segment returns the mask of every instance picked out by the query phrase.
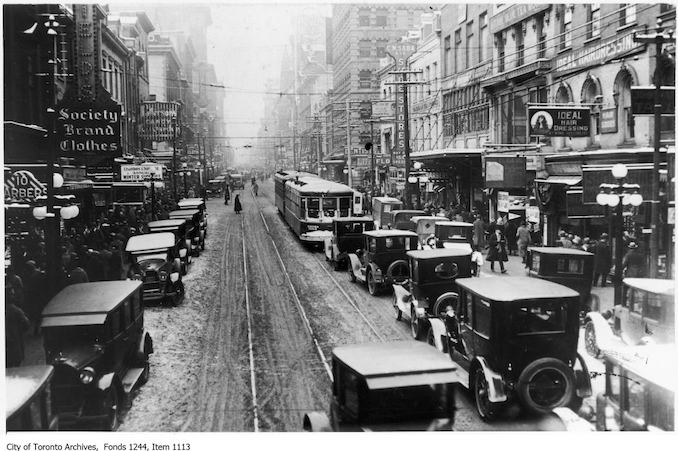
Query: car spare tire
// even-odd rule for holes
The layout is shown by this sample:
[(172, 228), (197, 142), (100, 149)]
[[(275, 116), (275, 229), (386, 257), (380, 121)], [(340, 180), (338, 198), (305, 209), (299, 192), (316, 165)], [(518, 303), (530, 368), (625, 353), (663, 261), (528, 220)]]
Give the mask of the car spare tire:
[(433, 306), (432, 313), (434, 316), (441, 317), (446, 313), (448, 305), (454, 310), (456, 310), (457, 303), (458, 299), (458, 295), (455, 293), (446, 293), (437, 299)]
[(405, 260), (396, 260), (390, 264), (387, 270), (387, 276), (396, 282), (401, 282), (409, 278), (409, 266)]
[(574, 393), (575, 387), (574, 371), (566, 364), (558, 359), (548, 357), (536, 360), (525, 368), (518, 379), (517, 389), (518, 395), (523, 405), (532, 412), (543, 414), (551, 411), (555, 408), (565, 406), (569, 404)]

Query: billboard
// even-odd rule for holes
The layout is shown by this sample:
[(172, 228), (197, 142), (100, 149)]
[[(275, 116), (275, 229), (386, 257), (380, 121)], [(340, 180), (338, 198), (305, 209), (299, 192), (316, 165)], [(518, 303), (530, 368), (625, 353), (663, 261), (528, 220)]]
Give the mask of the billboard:
[(528, 124), (530, 136), (567, 137), (586, 137), (590, 136), (590, 107), (528, 107)]
[(143, 139), (158, 142), (170, 142), (174, 137), (174, 133), (178, 137), (180, 133), (180, 128), (177, 124), (176, 129), (172, 124), (172, 120), (178, 121), (179, 104), (175, 102), (144, 102), (140, 105), (139, 128), (139, 136)]
[(521, 188), (525, 186), (526, 182), (526, 157), (495, 157), (489, 156), (485, 158), (485, 186), (488, 188)]

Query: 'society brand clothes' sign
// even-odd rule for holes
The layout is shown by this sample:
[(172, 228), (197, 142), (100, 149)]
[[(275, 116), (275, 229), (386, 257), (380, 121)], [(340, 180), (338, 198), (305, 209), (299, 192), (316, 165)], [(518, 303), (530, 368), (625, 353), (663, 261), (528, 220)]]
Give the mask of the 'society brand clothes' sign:
[(57, 124), (58, 146), (63, 156), (77, 157), (83, 154), (102, 154), (118, 156), (122, 154), (121, 139), (121, 106), (115, 102), (111, 102), (101, 105), (88, 102), (73, 102), (63, 104), (57, 108)]

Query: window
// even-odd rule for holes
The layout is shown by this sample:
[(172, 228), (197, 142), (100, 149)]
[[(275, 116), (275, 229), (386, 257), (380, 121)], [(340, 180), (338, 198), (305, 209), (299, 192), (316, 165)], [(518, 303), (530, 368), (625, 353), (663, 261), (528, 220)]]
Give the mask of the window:
[(557, 261), (557, 272), (563, 274), (583, 274), (583, 268), (584, 264), (582, 259), (568, 258), (559, 258)]
[(359, 388), (358, 377), (352, 372), (347, 369), (343, 371), (343, 394), (344, 406), (351, 414), (357, 415), (359, 407), (359, 396), (358, 392)]
[(632, 24), (636, 22), (636, 5), (632, 4), (622, 4), (620, 8), (619, 15), (619, 27), (624, 26)]
[(487, 13), (483, 12), (479, 17), (478, 21), (479, 25), (478, 46), (478, 61), (481, 62), (486, 58), (485, 51), (486, 42), (487, 36)]
[(351, 201), (353, 201), (349, 198), (339, 198), (340, 217), (347, 217), (350, 215)]
[(474, 36), (473, 31), (473, 21), (469, 21), (466, 25), (466, 40), (465, 63), (465, 67), (468, 68), (473, 65), (472, 57), (472, 53), (475, 47), (473, 36)]
[(302, 199), (306, 201), (307, 209), (307, 218), (319, 218), (319, 199), (317, 198), (308, 198), (306, 199)]
[(426, 66), (425, 71), (425, 77), (423, 81), (427, 82), (426, 88), (427, 95), (431, 96), (431, 85), (430, 83), (431, 79), (430, 66)]
[(545, 58), (546, 52), (546, 47), (547, 35), (546, 28), (544, 24), (544, 17), (543, 15), (537, 19), (537, 30), (538, 34), (537, 38), (538, 44), (538, 53), (537, 58)]
[(386, 57), (387, 56), (386, 49), (388, 42), (383, 40), (378, 40), (376, 44), (376, 56), (380, 58)]
[(372, 252), (376, 252), (377, 248), (376, 239), (374, 238), (370, 238), (368, 239), (368, 243), (369, 251)]
[(532, 257), (532, 263), (531, 268), (533, 272), (539, 273), (540, 265), (540, 255), (538, 254), (534, 254), (533, 252)]
[(359, 73), (359, 88), (369, 88), (371, 87), (372, 75), (372, 71), (370, 70), (360, 70)]
[(123, 329), (127, 329), (127, 328), (131, 323), (131, 313), (132, 315), (131, 309), (132, 309), (130, 300), (128, 299), (123, 302), (121, 309), (122, 317), (122, 323)]
[(646, 318), (658, 321), (661, 319), (661, 312), (664, 301), (661, 296), (653, 293), (648, 293), (647, 298), (645, 309), (645, 316)]
[(645, 391), (645, 386), (638, 382), (639, 378), (631, 373), (627, 373), (627, 377), (626, 379), (628, 391), (628, 412), (631, 417), (643, 420), (645, 419), (645, 408), (646, 404)]
[(489, 301), (480, 298), (474, 297), (475, 301), (474, 305), (475, 309), (475, 325), (474, 330), (479, 334), (485, 337), (489, 338), (490, 334), (490, 330), (491, 314), (490, 305)]
[(382, 27), (386, 27), (387, 25), (387, 21), (388, 15), (387, 17), (387, 12), (382, 10), (378, 10), (380, 11), (377, 11), (376, 20), (376, 26)]
[[(504, 72), (505, 68), (505, 40), (504, 42), (505, 35), (502, 31), (496, 35), (497, 37), (496, 42), (498, 57), (498, 72)], [(505, 142), (510, 142), (508, 141), (502, 141)]]
[(600, 36), (600, 3), (587, 5), (587, 39), (595, 38)]
[(370, 40), (360, 40), (359, 43), (359, 57), (369, 57), (371, 56), (371, 52), (372, 44)]
[(621, 375), (621, 369), (619, 365), (608, 363), (606, 366), (606, 376), (607, 380), (606, 385), (606, 395), (614, 402), (619, 405), (620, 401), (621, 387), (620, 379)]
[(110, 313), (110, 325), (111, 337), (114, 337), (118, 335), (120, 331), (120, 310), (115, 310)]
[(560, 48), (565, 49), (571, 47), (572, 33), (572, 15), (573, 5), (565, 5), (563, 13), (561, 15), (562, 19), (561, 26)]
[(437, 91), (438, 78), (438, 64), (437, 62), (433, 62), (432, 67), (432, 74), (431, 72), (432, 79), (429, 86), (431, 90), (435, 92)]
[(363, 27), (367, 27), (370, 26), (370, 13), (369, 9), (364, 9), (364, 8), (359, 10), (359, 26)]
[(548, 333), (564, 333), (567, 322), (567, 303), (560, 301), (553, 300), (551, 301), (544, 301), (532, 302), (519, 306), (515, 309), (511, 323), (515, 331), (516, 335), (528, 335)]
[(455, 262), (445, 261), (447, 262), (442, 262), (435, 266), (434, 273), (439, 279), (448, 280), (452, 279), (458, 275), (458, 266)]
[(451, 65), (451, 36), (447, 35), (444, 39), (444, 55), (443, 66), (444, 64), (443, 70), (445, 76), (452, 74)]
[(524, 43), (523, 28), (524, 22), (523, 24), (519, 24), (514, 27), (515, 36), (516, 54), (516, 67), (522, 66), (524, 63), (524, 50), (525, 48)]
[(323, 217), (334, 217), (337, 209), (337, 198), (323, 198), (322, 201)]
[(469, 294), (465, 296), (465, 301), (464, 306), (466, 318), (465, 322), (470, 326), (472, 327), (473, 322), (472, 321), (473, 317), (472, 306), (472, 302), (475, 297), (475, 296)]
[(461, 34), (461, 29), (457, 29), (455, 32), (455, 46), (454, 51), (455, 67), (454, 69), (457, 74), (462, 70), (461, 53), (461, 45), (462, 41)]

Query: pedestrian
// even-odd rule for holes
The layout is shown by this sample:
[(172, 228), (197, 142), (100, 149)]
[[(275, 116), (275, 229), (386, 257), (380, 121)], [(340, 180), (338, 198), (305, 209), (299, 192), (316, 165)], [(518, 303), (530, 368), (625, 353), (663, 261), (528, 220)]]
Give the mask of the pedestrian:
[(87, 272), (80, 265), (79, 259), (76, 257), (71, 257), (71, 269), (68, 276), (68, 284), (70, 285), (80, 283), (89, 283), (89, 278)]
[(600, 238), (595, 247), (594, 254), (594, 265), (593, 286), (597, 286), (598, 282), (598, 279), (602, 277), (601, 282), (601, 287), (606, 287), (607, 279), (609, 273), (612, 261), (611, 250), (607, 242), (608, 234), (606, 233), (602, 233)]
[(242, 206), (239, 198), (239, 194), (238, 193), (235, 197), (234, 202), (234, 210), (236, 214), (240, 214), (240, 213), (242, 210)]
[(225, 185), (224, 193), (224, 197), (225, 205), (228, 205), (228, 203), (230, 199), (230, 190), (228, 185)]
[(506, 252), (506, 240), (501, 228), (496, 227), (488, 239), (489, 249), (487, 259), (490, 263), (490, 268), (494, 273), (494, 262), (498, 260), (501, 272), (502, 274), (507, 272), (503, 264), (509, 260)]
[(258, 185), (255, 180), (252, 186), (252, 189), (256, 197), (257, 195), (258, 197)]
[(577, 235), (575, 235), (573, 240), (572, 243), (572, 248), (575, 249), (579, 250), (583, 250), (582, 243), (582, 239)]
[(574, 239), (574, 235), (570, 234), (563, 234), (562, 240), (561, 240), (563, 249), (564, 248), (572, 248), (573, 244), (572, 240)]
[(622, 267), (623, 271), (622, 274), (626, 277), (633, 277), (640, 278), (645, 277), (645, 265), (646, 267), (645, 256), (640, 251), (636, 242), (632, 241), (628, 245), (628, 250), (623, 258)]
[(471, 272), (472, 276), (478, 277), (480, 272), (480, 267), (484, 264), (483, 258), (480, 247), (476, 245), (473, 252), (471, 256)]
[(485, 236), (486, 226), (480, 214), (479, 213), (473, 223), (473, 244), (478, 247), (482, 251), (486, 247), (486, 243)]
[(517, 228), (514, 221), (508, 221), (505, 228), (505, 232), (507, 244), (508, 255), (518, 255), (517, 236)]
[(13, 367), (20, 366), (24, 358), (24, 333), (30, 329), (30, 321), (24, 312), (16, 303), (16, 295), (13, 286), (6, 286), (5, 307), (5, 325), (6, 347), (6, 367)]
[(531, 242), (531, 235), (527, 225), (526, 221), (522, 221), (516, 232), (515, 237), (516, 237), (518, 250), (520, 256), (523, 264), (526, 264), (527, 253), (527, 249)]

